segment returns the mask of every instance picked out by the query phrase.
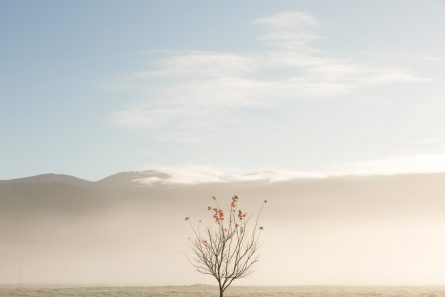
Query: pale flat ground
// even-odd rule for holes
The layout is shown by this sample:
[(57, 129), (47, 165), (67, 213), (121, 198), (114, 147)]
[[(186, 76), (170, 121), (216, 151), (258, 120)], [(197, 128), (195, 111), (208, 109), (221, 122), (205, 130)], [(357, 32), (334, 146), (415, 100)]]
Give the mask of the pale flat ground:
[[(204, 297), (218, 296), (215, 286), (197, 286), (135, 287), (137, 286), (128, 287), (24, 287), (20, 288), (9, 286), (0, 286), (0, 297), (57, 297), (61, 296), (98, 297), (104, 296), (125, 297), (142, 297), (146, 296), (161, 297), (179, 297), (183, 296)], [(396, 297), (430, 297), (445, 296), (445, 287), (234, 287), (226, 293), (226, 297), (255, 297), (287, 296), (294, 297), (363, 297), (369, 296)]]

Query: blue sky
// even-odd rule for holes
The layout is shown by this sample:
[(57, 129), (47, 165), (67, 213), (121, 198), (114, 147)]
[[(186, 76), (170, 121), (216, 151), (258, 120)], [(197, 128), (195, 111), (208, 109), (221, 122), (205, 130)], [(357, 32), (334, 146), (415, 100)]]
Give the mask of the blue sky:
[(369, 173), (445, 171), (445, 102), (444, 97), (445, 1), (102, 1), (0, 1), (0, 180), (50, 172), (64, 173), (94, 180), (119, 171), (159, 168), (205, 172), (268, 170), (304, 173)]

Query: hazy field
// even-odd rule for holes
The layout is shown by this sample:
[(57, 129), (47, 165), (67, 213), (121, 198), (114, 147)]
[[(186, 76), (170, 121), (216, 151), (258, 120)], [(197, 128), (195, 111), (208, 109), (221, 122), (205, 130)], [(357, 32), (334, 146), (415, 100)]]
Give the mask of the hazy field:
[[(176, 297), (183, 296), (205, 297), (218, 295), (215, 287), (205, 286), (179, 286), (157, 287), (27, 287), (21, 288), (5, 286), (0, 288), (0, 296), (9, 297), (31, 297), (35, 296), (44, 297), (74, 296), (87, 297), (114, 296), (119, 297), (166, 296)], [(254, 297), (267, 296), (324, 297), (343, 297), (376, 296), (392, 297), (399, 296), (420, 296), (424, 297), (445, 296), (445, 287), (234, 287), (225, 295), (230, 296), (256, 296)]]

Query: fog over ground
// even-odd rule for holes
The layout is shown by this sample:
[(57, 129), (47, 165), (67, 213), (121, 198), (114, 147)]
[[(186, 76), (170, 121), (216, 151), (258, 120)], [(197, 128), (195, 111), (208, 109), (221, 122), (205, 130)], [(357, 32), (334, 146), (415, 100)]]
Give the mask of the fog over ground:
[[(263, 233), (261, 249), (261, 259), (253, 275), (238, 284), (267, 285), (308, 285), (315, 284), (338, 285), (420, 285), (445, 284), (445, 188), (445, 174), (413, 174), (378, 176), (353, 176), (294, 179), (274, 182), (263, 180), (215, 182), (187, 184), (161, 182), (169, 176), (160, 172), (143, 172), (121, 173), (97, 182), (91, 182), (64, 175), (47, 175), (0, 182), (0, 283), (89, 284), (143, 284), (147, 285), (213, 283), (212, 279), (194, 272), (183, 253), (188, 253), (186, 238), (192, 234), (189, 227), (184, 221), (185, 216), (211, 222), (207, 207), (211, 202), (210, 195), (227, 202), (234, 193), (240, 195), (240, 207), (251, 213), (257, 211), (265, 198), (269, 201), (262, 217)], [(141, 183), (148, 178), (150, 183)]]

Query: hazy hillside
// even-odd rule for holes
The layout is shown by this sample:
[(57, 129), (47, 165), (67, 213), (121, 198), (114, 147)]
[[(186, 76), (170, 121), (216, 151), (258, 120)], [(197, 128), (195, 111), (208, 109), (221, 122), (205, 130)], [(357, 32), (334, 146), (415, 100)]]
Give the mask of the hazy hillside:
[[(360, 177), (341, 177), (318, 179), (303, 179), (281, 182), (254, 181), (192, 184), (187, 185), (161, 182), (169, 176), (160, 171), (120, 173), (96, 182), (91, 182), (64, 175), (46, 175), (0, 182), (0, 283), (18, 283), (21, 269), (23, 282), (57, 283), (140, 283), (157, 284), (205, 282), (208, 278), (194, 274), (184, 255), (190, 232), (183, 217), (206, 218), (211, 194), (226, 200), (234, 193), (240, 195), (241, 203), (250, 212), (256, 210), (265, 198), (270, 202), (262, 217), (265, 229), (262, 247), (262, 260), (253, 279), (244, 283), (299, 284), (315, 283), (330, 284), (409, 283), (413, 278), (437, 283), (445, 281), (445, 263), (438, 263), (438, 257), (445, 248), (445, 174)], [(355, 270), (353, 279), (343, 276)], [(384, 264), (392, 269), (383, 271), (379, 268)], [(145, 178), (152, 178), (151, 183), (140, 183)]]

